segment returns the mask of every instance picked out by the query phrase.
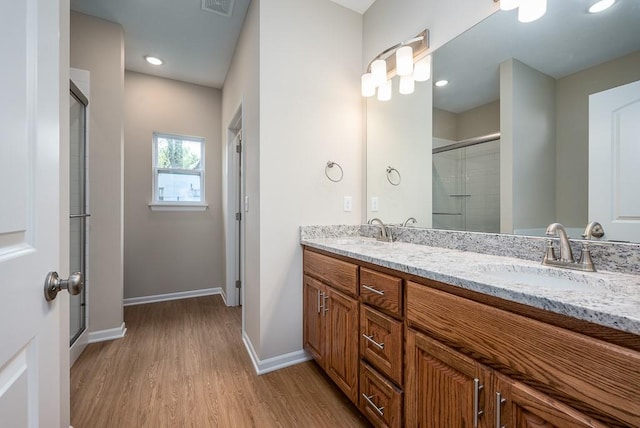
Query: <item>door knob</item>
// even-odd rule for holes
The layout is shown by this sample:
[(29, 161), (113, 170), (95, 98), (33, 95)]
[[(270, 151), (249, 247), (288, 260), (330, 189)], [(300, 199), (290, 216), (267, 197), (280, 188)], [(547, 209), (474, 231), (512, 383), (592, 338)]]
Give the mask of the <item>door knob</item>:
[(44, 285), (44, 293), (46, 301), (51, 301), (55, 299), (58, 293), (63, 289), (67, 289), (71, 295), (77, 295), (82, 291), (84, 284), (84, 278), (82, 272), (76, 272), (70, 275), (67, 280), (60, 279), (60, 278), (57, 272), (52, 271), (47, 274)]

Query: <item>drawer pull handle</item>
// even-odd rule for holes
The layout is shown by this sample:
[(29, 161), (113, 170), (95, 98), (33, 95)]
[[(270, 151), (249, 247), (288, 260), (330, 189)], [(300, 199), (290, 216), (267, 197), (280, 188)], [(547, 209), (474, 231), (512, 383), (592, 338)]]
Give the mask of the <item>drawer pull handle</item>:
[(322, 309), (322, 297), (323, 293), (319, 290), (317, 292), (317, 313), (320, 314)]
[(367, 395), (363, 393), (362, 395), (367, 402), (380, 416), (384, 416), (384, 407), (378, 407), (372, 400), (372, 398), (376, 397), (374, 395), (370, 396), (367, 396)]
[(327, 293), (323, 293), (323, 306), (322, 304), (323, 310), (323, 315), (327, 315), (326, 314), (329, 310), (329, 308), (327, 304), (327, 299), (328, 301), (329, 297)]
[(506, 399), (503, 399), (500, 392), (496, 392), (496, 428), (504, 428), (506, 427), (502, 425), (501, 420), (502, 406), (506, 401)]
[(476, 378), (474, 380), (474, 401), (473, 405), (474, 411), (474, 428), (478, 428), (478, 421), (479, 417), (483, 414), (483, 411), (479, 409), (479, 397), (480, 391), (484, 386), (480, 384), (480, 380)]
[(373, 339), (373, 335), (371, 335), (369, 336), (363, 333), (362, 336), (377, 347), (382, 350), (384, 349), (384, 343), (379, 343)]
[(386, 293), (383, 291), (378, 290), (371, 286), (365, 285), (367, 284), (362, 284), (362, 287), (369, 291), (382, 296)]

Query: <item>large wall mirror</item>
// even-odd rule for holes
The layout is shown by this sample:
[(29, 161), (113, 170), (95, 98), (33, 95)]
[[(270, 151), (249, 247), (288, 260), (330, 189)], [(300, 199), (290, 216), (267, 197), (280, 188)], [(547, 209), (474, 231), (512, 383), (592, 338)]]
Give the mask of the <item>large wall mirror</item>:
[[(367, 99), (367, 218), (378, 217), (388, 223), (400, 224), (410, 217), (418, 219), (416, 226), (444, 229), (541, 235), (548, 224), (557, 221), (563, 223), (575, 238), (582, 232), (589, 219), (589, 96), (640, 80), (640, 1), (618, 0), (610, 9), (598, 14), (589, 14), (587, 9), (591, 2), (583, 0), (549, 1), (547, 14), (536, 22), (518, 23), (515, 11), (499, 11), (435, 51), (433, 55), (433, 77), (426, 87), (410, 95), (397, 95), (385, 104), (373, 98)], [(385, 172), (390, 165), (401, 172), (402, 183), (391, 186)], [(635, 162), (640, 170), (640, 150), (635, 150)], [(431, 86), (442, 79), (449, 82), (444, 86)], [(634, 205), (640, 205), (640, 193), (636, 193)]]

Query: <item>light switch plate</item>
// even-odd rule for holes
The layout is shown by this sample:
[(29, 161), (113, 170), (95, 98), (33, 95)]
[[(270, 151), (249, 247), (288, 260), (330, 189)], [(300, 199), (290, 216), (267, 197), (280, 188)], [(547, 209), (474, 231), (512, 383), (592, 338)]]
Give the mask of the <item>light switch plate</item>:
[(352, 210), (352, 197), (350, 196), (344, 196), (343, 207), (344, 211), (347, 212), (351, 212)]
[(372, 197), (371, 200), (371, 211), (373, 212), (377, 212), (379, 208), (378, 203), (378, 197)]

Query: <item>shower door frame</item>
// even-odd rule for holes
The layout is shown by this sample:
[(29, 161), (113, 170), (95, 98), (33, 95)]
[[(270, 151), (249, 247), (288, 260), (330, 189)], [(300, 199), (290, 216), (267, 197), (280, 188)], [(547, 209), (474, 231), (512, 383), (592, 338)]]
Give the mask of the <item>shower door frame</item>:
[[(83, 227), (84, 243), (84, 252), (83, 256), (84, 260), (83, 273), (85, 278), (84, 297), (84, 329), (70, 346), (70, 365), (72, 365), (80, 355), (89, 342), (89, 313), (90, 309), (88, 304), (89, 300), (90, 287), (89, 250), (89, 223), (90, 219), (89, 210), (89, 140), (90, 106), (88, 101), (90, 92), (90, 73), (85, 70), (70, 68), (70, 95), (74, 96), (78, 99), (80, 94), (86, 102), (78, 101), (85, 105), (85, 122), (84, 126), (85, 148), (84, 152), (85, 164), (85, 184), (84, 189), (85, 219)], [(73, 337), (70, 331), (70, 337)]]

